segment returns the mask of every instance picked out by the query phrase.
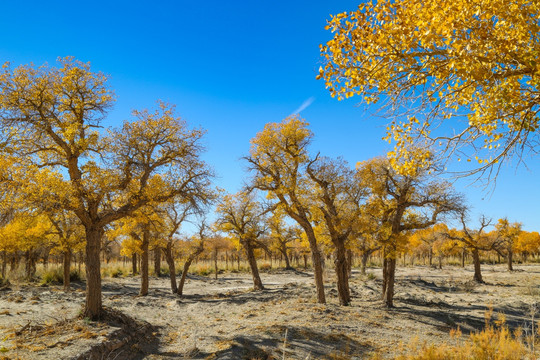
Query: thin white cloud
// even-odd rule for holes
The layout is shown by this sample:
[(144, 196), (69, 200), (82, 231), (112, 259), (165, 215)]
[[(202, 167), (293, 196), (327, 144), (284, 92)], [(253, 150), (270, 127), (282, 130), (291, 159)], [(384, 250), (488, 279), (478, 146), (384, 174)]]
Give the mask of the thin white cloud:
[(295, 110), (291, 115), (298, 114), (304, 110), (308, 107), (313, 103), (315, 99), (314, 97), (310, 97), (301, 104), (300, 107)]

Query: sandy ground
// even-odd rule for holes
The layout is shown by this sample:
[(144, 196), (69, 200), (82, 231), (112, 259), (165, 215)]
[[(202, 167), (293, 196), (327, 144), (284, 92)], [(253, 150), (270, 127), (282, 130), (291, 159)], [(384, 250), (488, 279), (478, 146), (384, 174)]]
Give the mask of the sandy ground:
[(84, 284), (75, 284), (72, 292), (66, 293), (59, 287), (14, 286), (0, 291), (0, 355), (10, 359), (307, 359), (364, 359), (377, 350), (389, 355), (397, 353), (401, 343), (407, 343), (416, 336), (420, 341), (436, 342), (449, 341), (449, 330), (459, 327), (465, 334), (484, 327), (487, 308), (504, 313), (510, 327), (529, 327), (531, 322), (531, 308), (540, 298), (540, 265), (517, 265), (514, 272), (507, 272), (504, 266), (483, 265), (484, 284), (472, 283), (472, 268), (447, 267), (441, 270), (418, 266), (398, 268), (394, 309), (385, 309), (380, 299), (381, 269), (368, 269), (375, 277), (362, 276), (355, 270), (351, 280), (352, 306), (339, 307), (332, 271), (327, 271), (326, 281), (327, 305), (317, 304), (312, 273), (300, 271), (275, 271), (261, 275), (266, 291), (252, 292), (250, 274), (222, 274), (218, 280), (191, 275), (184, 290), (185, 296), (180, 298), (170, 293), (168, 278), (151, 278), (149, 296), (138, 297), (139, 278), (105, 279), (103, 283), (104, 306), (113, 310), (106, 321), (96, 323), (76, 318), (84, 301)]

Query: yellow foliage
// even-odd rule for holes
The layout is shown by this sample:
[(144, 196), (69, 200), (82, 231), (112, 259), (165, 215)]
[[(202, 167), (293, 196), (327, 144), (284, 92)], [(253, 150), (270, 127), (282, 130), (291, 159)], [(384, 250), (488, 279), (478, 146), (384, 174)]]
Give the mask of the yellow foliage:
[[(389, 157), (407, 169), (411, 155), (408, 148), (411, 143), (440, 145), (443, 152), (452, 152), (463, 145), (472, 145), (467, 160), (475, 159), (482, 169), (497, 163), (518, 147), (535, 147), (539, 126), (537, 90), (540, 85), (540, 38), (533, 35), (540, 33), (540, 4), (536, 1), (518, 0), (509, 2), (505, 0), (457, 0), (449, 2), (434, 0), (381, 0), (362, 3), (356, 11), (344, 12), (331, 17), (326, 28), (333, 33), (333, 38), (321, 47), (321, 54), (327, 63), (319, 69), (318, 79), (323, 79), (332, 96), (342, 100), (358, 94), (368, 103), (384, 98), (389, 111), (398, 112), (399, 117), (388, 126), (386, 139), (395, 142), (395, 149)], [(451, 122), (452, 127), (440, 126)]]

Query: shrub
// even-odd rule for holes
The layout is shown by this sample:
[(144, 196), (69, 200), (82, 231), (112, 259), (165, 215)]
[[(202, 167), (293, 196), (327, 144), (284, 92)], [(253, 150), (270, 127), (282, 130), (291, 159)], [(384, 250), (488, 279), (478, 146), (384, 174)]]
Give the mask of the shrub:
[(56, 269), (51, 269), (43, 272), (41, 276), (41, 284), (43, 285), (58, 284), (62, 284), (63, 282), (63, 270), (59, 268), (54, 268)]
[[(50, 270), (44, 271), (41, 276), (41, 285), (50, 285), (54, 284), (58, 285), (63, 284), (63, 268), (56, 268)], [(76, 270), (70, 270), (70, 282), (76, 282), (81, 281), (81, 274)]]
[(417, 340), (412, 341), (407, 348), (407, 353), (394, 358), (396, 360), (453, 360), (464, 359), (487, 360), (509, 360), (536, 359), (535, 355), (532, 350), (528, 349), (521, 340), (522, 336), (521, 328), (517, 330), (512, 334), (505, 324), (505, 319), (503, 315), (499, 315), (499, 320), (493, 325), (489, 324), (491, 312), (486, 313), (486, 327), (480, 332), (473, 333), (464, 339), (459, 329), (451, 332), (451, 336), (457, 340), (458, 345), (450, 345), (446, 343), (434, 345), (433, 344), (427, 345), (426, 343), (419, 345)]

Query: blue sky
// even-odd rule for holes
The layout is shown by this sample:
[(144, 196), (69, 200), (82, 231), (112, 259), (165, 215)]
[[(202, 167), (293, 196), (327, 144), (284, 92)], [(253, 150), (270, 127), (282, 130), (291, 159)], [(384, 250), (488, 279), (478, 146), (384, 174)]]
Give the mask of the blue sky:
[[(207, 129), (205, 158), (215, 169), (219, 177), (215, 183), (229, 191), (237, 191), (246, 177), (244, 163), (238, 159), (249, 152), (249, 141), (266, 123), (280, 121), (306, 103), (310, 103), (300, 114), (310, 123), (316, 138), (311, 149), (331, 157), (341, 156), (352, 164), (383, 154), (390, 148), (383, 140), (385, 121), (374, 115), (374, 109), (357, 104), (358, 98), (340, 102), (331, 98), (322, 81), (315, 80), (320, 61), (319, 46), (331, 37), (324, 27), (331, 14), (356, 8), (358, 1), (337, 0), (333, 1), (276, 1), (270, 2), (196, 1), (139, 1), (45, 2), (41, 1), (3, 2), (0, 14), (0, 62), (9, 61), (14, 65), (30, 63), (54, 63), (57, 57), (73, 56), (82, 61), (91, 62), (94, 71), (101, 71), (110, 75), (110, 84), (117, 96), (117, 101), (105, 124), (114, 126), (129, 118), (131, 109), (151, 108), (160, 99), (177, 105), (178, 114), (191, 124)], [(540, 230), (540, 192), (538, 184), (540, 169), (538, 158), (525, 159), (528, 169), (511, 164), (503, 167), (494, 192), (471, 183), (471, 179), (458, 181), (455, 186), (465, 193), (473, 209), (473, 219), (482, 213), (497, 219), (506, 216), (512, 221), (521, 221), (527, 230)]]

